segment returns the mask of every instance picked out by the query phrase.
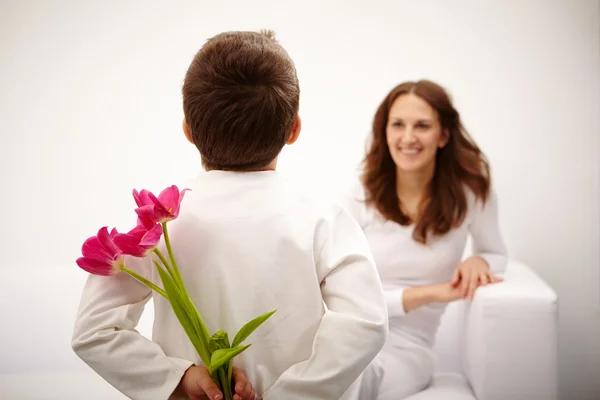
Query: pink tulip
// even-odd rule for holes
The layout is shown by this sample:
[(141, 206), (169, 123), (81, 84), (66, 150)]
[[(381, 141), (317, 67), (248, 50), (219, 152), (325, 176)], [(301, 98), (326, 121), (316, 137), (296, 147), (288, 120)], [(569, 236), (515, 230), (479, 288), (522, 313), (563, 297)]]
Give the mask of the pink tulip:
[(109, 233), (107, 227), (102, 227), (95, 236), (88, 238), (84, 243), (82, 247), (82, 253), (83, 257), (78, 258), (76, 262), (79, 267), (88, 272), (97, 275), (110, 276), (120, 271), (123, 266), (123, 257), (121, 252), (115, 244), (114, 239), (118, 233), (115, 228)]
[(117, 234), (114, 239), (114, 243), (116, 244), (123, 254), (130, 255), (136, 257), (145, 257), (155, 249), (163, 233), (162, 226), (159, 224), (154, 224), (152, 228), (148, 230), (143, 226), (139, 225), (126, 234)]
[(142, 190), (141, 192), (133, 191), (133, 195), (138, 207), (135, 211), (139, 215), (138, 223), (148, 229), (150, 229), (149, 223), (165, 223), (178, 217), (180, 210), (180, 205), (185, 193), (190, 189), (185, 189), (180, 192), (177, 186), (172, 185), (161, 192), (158, 198), (152, 193), (146, 190)]
[[(135, 201), (138, 207), (150, 206), (154, 206), (154, 202), (150, 198), (148, 194), (151, 193), (144, 189), (140, 192), (134, 189), (133, 194)], [(146, 216), (142, 217), (138, 215), (137, 224), (149, 230), (153, 228), (156, 223), (150, 218)]]

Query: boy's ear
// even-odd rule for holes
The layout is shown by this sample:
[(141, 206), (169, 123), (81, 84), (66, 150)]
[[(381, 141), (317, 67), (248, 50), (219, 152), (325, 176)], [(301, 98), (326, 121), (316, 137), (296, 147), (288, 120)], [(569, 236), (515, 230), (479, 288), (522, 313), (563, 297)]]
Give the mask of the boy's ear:
[(301, 129), (301, 120), (299, 116), (300, 115), (298, 115), (295, 120), (290, 136), (285, 144), (290, 145), (296, 142), (300, 133)]
[(191, 130), (188, 125), (185, 119), (184, 119), (182, 123), (183, 131), (187, 139), (190, 143), (194, 144), (193, 138), (192, 135)]

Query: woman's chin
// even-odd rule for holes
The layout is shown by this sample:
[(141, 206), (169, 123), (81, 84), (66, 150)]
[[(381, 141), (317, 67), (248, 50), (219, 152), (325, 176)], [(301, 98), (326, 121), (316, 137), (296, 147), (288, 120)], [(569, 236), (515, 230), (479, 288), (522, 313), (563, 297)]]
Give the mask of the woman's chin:
[(396, 165), (398, 171), (404, 173), (417, 173), (422, 172), (429, 169), (428, 167), (429, 163), (425, 160), (421, 159), (416, 159), (412, 160), (400, 159), (402, 160), (397, 160)]

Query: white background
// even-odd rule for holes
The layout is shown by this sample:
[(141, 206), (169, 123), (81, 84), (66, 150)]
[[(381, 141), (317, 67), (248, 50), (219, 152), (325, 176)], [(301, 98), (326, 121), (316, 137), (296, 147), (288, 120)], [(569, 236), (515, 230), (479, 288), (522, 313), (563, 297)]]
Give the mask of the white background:
[[(374, 110), (390, 88), (407, 79), (431, 78), (449, 89), (468, 129), (491, 161), (494, 181), (500, 199), (501, 227), (512, 257), (529, 264), (558, 292), (560, 305), (560, 386), (563, 400), (589, 399), (600, 391), (600, 155), (600, 2), (579, 0), (431, 1), (192, 1), (188, 2), (114, 1), (0, 1), (0, 208), (3, 212), (0, 294), (1, 310), (0, 373), (79, 367), (69, 347), (72, 317), (77, 305), (68, 293), (77, 293), (86, 275), (74, 265), (84, 239), (106, 224), (128, 230), (133, 220), (132, 188), (156, 190), (199, 172), (199, 156), (182, 134), (181, 83), (191, 58), (208, 37), (225, 30), (273, 29), (296, 63), (300, 80), (303, 129), (299, 142), (283, 151), (280, 162), (281, 173), (297, 177), (309, 190), (320, 191), (326, 196), (335, 194), (352, 175), (363, 153)], [(47, 298), (50, 276), (61, 276), (53, 288), (56, 298)]]

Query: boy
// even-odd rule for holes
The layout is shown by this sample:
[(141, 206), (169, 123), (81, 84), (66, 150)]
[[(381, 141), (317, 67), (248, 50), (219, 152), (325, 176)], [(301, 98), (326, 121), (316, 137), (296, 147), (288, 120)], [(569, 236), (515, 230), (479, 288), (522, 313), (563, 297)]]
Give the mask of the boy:
[[(170, 237), (184, 281), (210, 332), (222, 329), (232, 335), (246, 322), (270, 310), (279, 310), (246, 340), (253, 345), (234, 359), (235, 366), (246, 372), (258, 396), (266, 400), (335, 399), (371, 399), (379, 372), (372, 369), (362, 374), (381, 349), (387, 336), (387, 313), (382, 287), (363, 233), (356, 222), (341, 207), (324, 204), (298, 192), (275, 173), (278, 155), (284, 146), (293, 144), (300, 133), (299, 86), (293, 62), (271, 33), (228, 32), (210, 39), (192, 60), (183, 84), (184, 134), (198, 148), (205, 172), (184, 187), (188, 188), (178, 219), (169, 224)], [(113, 385), (133, 399), (162, 399), (178, 395), (194, 398), (192, 374), (206, 377), (206, 370), (192, 365), (202, 364), (165, 299), (154, 295), (155, 318), (152, 342), (133, 331), (151, 291), (126, 275), (120, 274), (107, 278), (90, 276), (85, 288), (72, 344), (77, 354)], [(160, 282), (149, 259), (127, 260), (128, 266), (155, 282)]]

